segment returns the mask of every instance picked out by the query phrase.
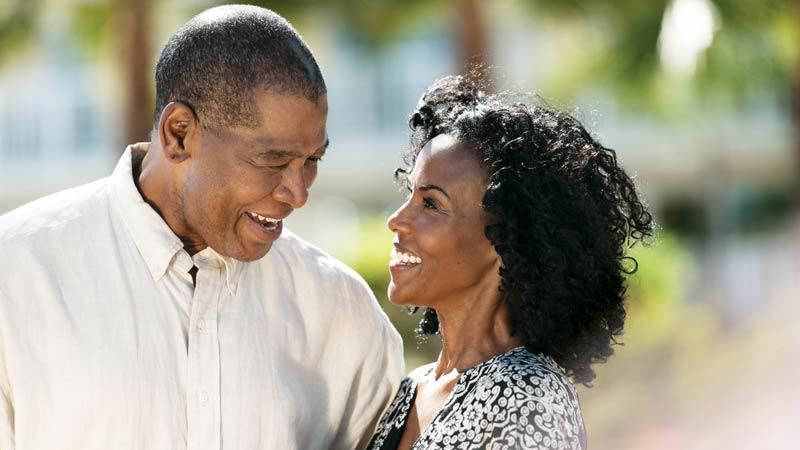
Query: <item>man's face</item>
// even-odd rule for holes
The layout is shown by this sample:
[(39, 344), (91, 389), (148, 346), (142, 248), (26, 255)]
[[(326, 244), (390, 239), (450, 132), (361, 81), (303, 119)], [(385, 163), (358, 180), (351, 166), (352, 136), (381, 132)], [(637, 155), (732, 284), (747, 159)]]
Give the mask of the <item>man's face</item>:
[(180, 234), (191, 254), (209, 246), (219, 253), (243, 261), (257, 260), (265, 255), (282, 232), (282, 220), (307, 201), (308, 191), (316, 177), (318, 161), (325, 153), (328, 141), (326, 129), (327, 99), (323, 94), (316, 103), (303, 96), (281, 94), (259, 89), (254, 92), (253, 100), (256, 104), (260, 120), (256, 128), (198, 129), (186, 139), (185, 145), (191, 156), (184, 162), (176, 194), (179, 199), (178, 212), (181, 216), (184, 230)]

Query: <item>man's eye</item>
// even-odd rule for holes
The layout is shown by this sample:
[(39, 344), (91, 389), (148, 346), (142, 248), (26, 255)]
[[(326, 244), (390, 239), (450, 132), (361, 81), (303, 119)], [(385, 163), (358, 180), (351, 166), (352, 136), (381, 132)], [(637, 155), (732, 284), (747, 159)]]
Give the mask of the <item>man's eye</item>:
[(308, 165), (316, 165), (322, 161), (322, 158), (318, 157), (311, 157), (307, 159), (306, 158), (305, 164)]
[(289, 164), (290, 163), (287, 163), (283, 164), (274, 166), (270, 166), (271, 169), (278, 170), (283, 170), (287, 168)]

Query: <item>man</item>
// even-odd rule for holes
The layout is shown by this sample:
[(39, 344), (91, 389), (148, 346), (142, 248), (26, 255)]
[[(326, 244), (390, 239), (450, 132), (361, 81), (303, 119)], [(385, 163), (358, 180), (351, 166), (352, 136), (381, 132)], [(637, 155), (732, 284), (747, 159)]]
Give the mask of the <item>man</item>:
[(156, 113), (152, 143), (129, 146), (110, 177), (40, 199), (0, 217), (0, 253), (5, 261), (0, 279), (0, 450), (101, 449), (351, 449), (365, 446), (376, 423), (398, 385), (403, 370), (401, 342), (361, 277), (283, 229), (282, 220), (305, 203), (328, 143), (326, 86), (312, 54), (289, 23), (270, 11), (254, 7), (230, 6), (210, 9), (185, 24), (165, 45), (156, 69)]

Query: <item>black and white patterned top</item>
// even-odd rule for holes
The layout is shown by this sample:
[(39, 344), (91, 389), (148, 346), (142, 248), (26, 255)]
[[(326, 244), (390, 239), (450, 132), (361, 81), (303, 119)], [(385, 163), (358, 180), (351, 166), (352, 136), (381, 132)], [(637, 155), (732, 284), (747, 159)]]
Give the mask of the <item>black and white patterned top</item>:
[[(476, 449), (499, 450), (557, 449), (582, 450), (586, 448), (586, 437), (577, 394), (573, 385), (551, 358), (530, 353), (523, 347), (517, 347), (467, 370), (463, 373), (441, 409), (412, 446), (412, 450), (471, 450)], [(395, 450), (403, 433), (414, 398), (418, 380), (432, 370), (433, 364), (415, 369), (402, 383), (397, 394), (380, 423), (377, 431), (368, 447), (369, 450)]]

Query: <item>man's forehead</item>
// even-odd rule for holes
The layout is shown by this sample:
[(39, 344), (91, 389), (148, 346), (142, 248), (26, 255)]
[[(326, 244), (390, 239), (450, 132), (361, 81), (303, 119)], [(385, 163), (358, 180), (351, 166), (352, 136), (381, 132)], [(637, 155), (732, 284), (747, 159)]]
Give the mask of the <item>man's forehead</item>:
[(258, 120), (257, 125), (250, 127), (234, 127), (228, 130), (235, 134), (247, 146), (257, 151), (280, 151), (286, 153), (300, 153), (297, 155), (283, 155), (287, 156), (296, 156), (324, 152), (330, 144), (327, 131), (327, 111), (322, 100), (315, 102), (301, 95), (292, 95), (280, 94), (266, 90), (260, 89), (255, 92), (254, 98), (258, 113)]

